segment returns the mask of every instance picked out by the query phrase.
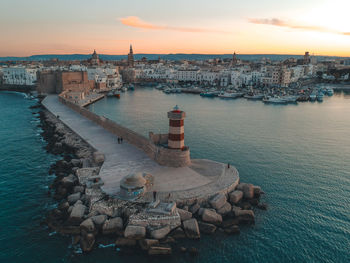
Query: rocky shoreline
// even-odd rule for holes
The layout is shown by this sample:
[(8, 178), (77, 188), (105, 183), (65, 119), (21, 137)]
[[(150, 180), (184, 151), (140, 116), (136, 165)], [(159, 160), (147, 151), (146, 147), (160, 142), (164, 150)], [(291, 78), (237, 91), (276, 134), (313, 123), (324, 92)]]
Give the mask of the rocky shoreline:
[(202, 234), (211, 235), (217, 232), (227, 235), (240, 234), (240, 224), (254, 224), (255, 220), (254, 209), (267, 209), (267, 205), (260, 202), (260, 196), (264, 193), (259, 187), (251, 184), (241, 183), (229, 195), (217, 194), (204, 202), (196, 202), (190, 206), (173, 203), (166, 204), (170, 212), (169, 215), (151, 214), (147, 211), (152, 210), (153, 203), (120, 200), (104, 194), (101, 189), (102, 181), (98, 176), (100, 168), (104, 161), (104, 155), (98, 152), (61, 122), (58, 117), (53, 115), (43, 108), (40, 112), (41, 127), (43, 131), (42, 136), (47, 142), (46, 150), (50, 153), (62, 156), (61, 160), (52, 165), (49, 173), (56, 176), (54, 181), (50, 186), (49, 194), (58, 202), (57, 207), (48, 212), (45, 223), (54, 231), (63, 235), (70, 235), (72, 239), (72, 246), (79, 247), (86, 253), (91, 251), (99, 244), (112, 244), (123, 252), (130, 252), (138, 249), (150, 255), (168, 255), (175, 251), (185, 252), (195, 256), (198, 252), (195, 247), (183, 247), (179, 239), (199, 239)]

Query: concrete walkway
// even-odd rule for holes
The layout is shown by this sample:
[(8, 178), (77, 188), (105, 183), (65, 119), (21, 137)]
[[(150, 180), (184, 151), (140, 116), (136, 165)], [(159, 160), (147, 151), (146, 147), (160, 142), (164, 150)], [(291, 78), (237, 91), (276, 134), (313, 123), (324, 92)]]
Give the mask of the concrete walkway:
[(182, 193), (187, 197), (194, 197), (198, 195), (209, 194), (223, 189), (237, 183), (239, 179), (237, 170), (234, 168), (226, 170), (223, 164), (206, 160), (192, 160), (192, 166), (177, 168), (161, 166), (147, 156), (144, 152), (132, 145), (124, 141), (123, 144), (118, 144), (116, 136), (107, 131), (100, 126), (77, 113), (59, 102), (57, 95), (49, 95), (44, 99), (42, 103), (49, 111), (55, 115), (59, 115), (61, 121), (98, 151), (104, 153), (105, 157), (105, 161), (102, 166), (99, 175), (104, 183), (102, 190), (110, 195), (115, 195), (119, 190), (119, 185), (122, 178), (129, 174), (139, 172), (145, 172), (154, 175), (154, 185), (152, 190), (166, 194), (170, 192), (174, 192), (179, 193), (175, 196), (181, 197)]

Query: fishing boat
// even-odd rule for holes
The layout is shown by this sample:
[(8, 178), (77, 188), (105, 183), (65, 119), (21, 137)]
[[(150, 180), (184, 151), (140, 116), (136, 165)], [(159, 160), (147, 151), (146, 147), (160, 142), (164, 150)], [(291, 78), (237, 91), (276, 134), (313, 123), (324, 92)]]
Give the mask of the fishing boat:
[(287, 103), (296, 103), (299, 97), (300, 96), (296, 96), (290, 95), (288, 96), (283, 96), (282, 99), (286, 100)]
[(331, 88), (326, 88), (326, 94), (329, 96), (333, 96), (334, 94), (334, 90)]
[(276, 104), (287, 104), (287, 101), (286, 100), (282, 98), (277, 96), (273, 97), (268, 96), (268, 97), (263, 98), (263, 102), (265, 103)]
[(262, 94), (255, 94), (252, 92), (247, 93), (249, 94), (244, 95), (244, 98), (251, 100), (260, 100), (264, 98), (264, 95)]
[(206, 97), (214, 97), (217, 95), (213, 92), (204, 92), (199, 94), (201, 95), (199, 96)]
[(314, 92), (313, 91), (310, 95), (310, 101), (316, 101), (317, 97), (317, 94)]
[(224, 92), (226, 93), (221, 93), (217, 96), (223, 99), (234, 99), (239, 97), (242, 95), (239, 93), (234, 93)]
[(324, 98), (324, 94), (322, 92), (318, 92), (317, 96), (317, 100), (318, 102), (322, 102)]

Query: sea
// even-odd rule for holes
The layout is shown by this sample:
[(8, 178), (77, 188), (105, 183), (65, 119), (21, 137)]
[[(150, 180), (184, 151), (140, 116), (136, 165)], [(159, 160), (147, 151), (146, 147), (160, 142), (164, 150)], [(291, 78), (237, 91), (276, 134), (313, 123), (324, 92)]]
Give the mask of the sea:
[(325, 97), (324, 102), (308, 102), (286, 105), (266, 105), (259, 101), (248, 101), (244, 99), (228, 100), (217, 98), (205, 98), (190, 94), (166, 94), (150, 87), (122, 93), (120, 98), (105, 98), (89, 106), (90, 110), (113, 120), (146, 136), (149, 131), (166, 133), (168, 129), (167, 112), (177, 105), (186, 112), (185, 127), (185, 144), (191, 148), (191, 158), (206, 158), (237, 166), (242, 181), (261, 186), (265, 194), (262, 201), (268, 204), (268, 211), (255, 210), (256, 222), (254, 226), (242, 226), (240, 235), (230, 236), (220, 234), (212, 236), (203, 235), (199, 241), (186, 241), (186, 246), (193, 246), (199, 249), (199, 256), (177, 253), (169, 257), (150, 257), (138, 252), (126, 255), (113, 246), (100, 246), (88, 255), (71, 246), (71, 239), (50, 231), (41, 223), (47, 211), (57, 204), (47, 195), (48, 187), (54, 178), (48, 174), (49, 167), (60, 157), (45, 153), (46, 142), (41, 138), (37, 109), (31, 109), (37, 102), (20, 93), (0, 93), (0, 262), (192, 262), (350, 262), (350, 94), (338, 92), (331, 97)]

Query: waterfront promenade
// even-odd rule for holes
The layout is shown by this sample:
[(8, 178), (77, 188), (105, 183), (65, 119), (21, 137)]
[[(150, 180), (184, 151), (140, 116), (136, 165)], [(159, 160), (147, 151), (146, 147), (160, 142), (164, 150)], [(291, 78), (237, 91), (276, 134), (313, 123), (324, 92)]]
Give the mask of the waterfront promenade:
[[(42, 104), (52, 113), (57, 116), (58, 115), (60, 120), (94, 148), (105, 155), (105, 161), (102, 166), (99, 174), (104, 184), (101, 190), (110, 195), (115, 195), (119, 190), (119, 184), (122, 178), (127, 175), (138, 172), (144, 172), (152, 174), (154, 178), (153, 190), (159, 193), (160, 198), (167, 196), (170, 192), (173, 199), (179, 199), (198, 198), (208, 196), (220, 192), (226, 192), (237, 185), (239, 180), (238, 172), (234, 167), (228, 168), (224, 164), (206, 160), (192, 160), (192, 164), (188, 167), (175, 168), (171, 167), (161, 166), (147, 156), (143, 151), (128, 143), (124, 140), (123, 144), (118, 144), (117, 137), (100, 126), (77, 113), (59, 102), (57, 95), (49, 95), (43, 100)], [(145, 198), (151, 197), (146, 195)]]

